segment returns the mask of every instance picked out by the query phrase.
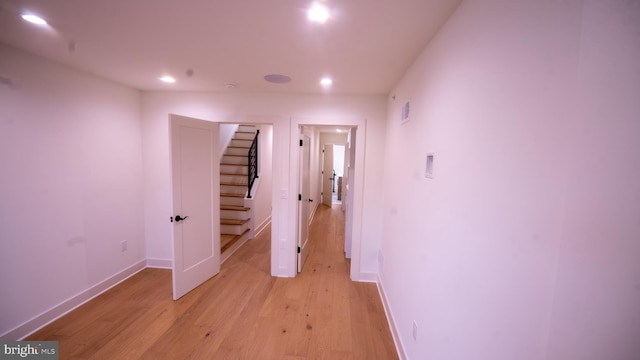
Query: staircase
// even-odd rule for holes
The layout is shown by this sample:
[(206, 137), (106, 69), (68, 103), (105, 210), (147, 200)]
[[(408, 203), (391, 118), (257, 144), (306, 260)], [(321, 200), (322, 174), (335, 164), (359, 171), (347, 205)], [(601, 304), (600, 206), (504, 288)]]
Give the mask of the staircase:
[(251, 209), (245, 206), (245, 199), (248, 181), (248, 152), (257, 130), (254, 125), (240, 125), (221, 159), (220, 170), (221, 241), (221, 252), (224, 256), (227, 250), (233, 251), (247, 240), (252, 237), (251, 224)]

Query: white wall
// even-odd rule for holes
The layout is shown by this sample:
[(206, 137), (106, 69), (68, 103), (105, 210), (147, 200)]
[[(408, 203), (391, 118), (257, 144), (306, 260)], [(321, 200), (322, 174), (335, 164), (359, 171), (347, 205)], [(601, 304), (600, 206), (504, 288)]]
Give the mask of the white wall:
[[(0, 260), (0, 333), (10, 338), (24, 336), (29, 327), (16, 329), (31, 319), (33, 326), (43, 325), (34, 318), (63, 303), (67, 304), (70, 299), (82, 300), (82, 293), (145, 259), (142, 195), (142, 168), (140, 106), (140, 94), (133, 90), (0, 45), (0, 76), (11, 81), (12, 85), (0, 84)], [(122, 240), (128, 241), (128, 251), (121, 252)], [(51, 318), (39, 317), (45, 322)]]
[(220, 124), (219, 127), (220, 132), (219, 141), (219, 146), (220, 160), (224, 155), (225, 151), (238, 128), (238, 124)]
[[(230, 122), (273, 123), (273, 160), (274, 168), (273, 181), (276, 191), (273, 201), (274, 215), (272, 226), (273, 238), (285, 242), (286, 248), (282, 250), (277, 246), (272, 246), (272, 251), (278, 255), (272, 265), (272, 273), (281, 276), (293, 276), (295, 272), (295, 222), (297, 181), (291, 181), (290, 166), (290, 150), (297, 141), (297, 134), (290, 129), (293, 117), (301, 124), (313, 124), (317, 122), (348, 124), (354, 118), (366, 120), (366, 139), (373, 144), (383, 144), (386, 102), (384, 96), (368, 95), (359, 96), (323, 95), (259, 94), (223, 93), (184, 93), (152, 92), (143, 94), (143, 135), (145, 227), (147, 238), (147, 255), (150, 259), (171, 259), (171, 225), (168, 220), (171, 215), (171, 201), (167, 118), (169, 113), (173, 113), (213, 121)], [(366, 147), (364, 197), (363, 212), (357, 221), (367, 225), (362, 228), (362, 252), (358, 272), (374, 274), (377, 270), (377, 250), (381, 237), (381, 200), (380, 194), (383, 146)], [(282, 190), (288, 191), (288, 199), (281, 199), (279, 195)]]
[(272, 204), (272, 163), (273, 141), (273, 129), (272, 125), (259, 125), (260, 132), (259, 137), (259, 155), (260, 159), (259, 166), (259, 173), (258, 188), (254, 197), (253, 208), (254, 222), (255, 230), (261, 230), (270, 221)]
[[(384, 218), (382, 283), (408, 359), (542, 359), (557, 360), (636, 359), (640, 357), (640, 215), (640, 26), (640, 3), (631, 1), (530, 1), (490, 0), (465, 1), (400, 81), (389, 100), (384, 176)], [(434, 179), (423, 177), (427, 153), (435, 153)], [(410, 122), (400, 126), (401, 104), (411, 98)], [(417, 342), (411, 337), (414, 319), (418, 326)]]

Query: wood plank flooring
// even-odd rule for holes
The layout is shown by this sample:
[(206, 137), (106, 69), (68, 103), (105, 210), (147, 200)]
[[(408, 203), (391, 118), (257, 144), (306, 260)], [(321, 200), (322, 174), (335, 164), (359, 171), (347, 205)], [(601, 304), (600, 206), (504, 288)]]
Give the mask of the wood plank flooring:
[(300, 275), (292, 279), (270, 277), (270, 232), (250, 241), (225, 262), (219, 274), (177, 301), (171, 299), (171, 270), (146, 269), (32, 335), (27, 340), (59, 340), (60, 359), (282, 359), (292, 360), (313, 359), (398, 359), (376, 284), (352, 282), (349, 278), (349, 261), (343, 257), (344, 214), (338, 209), (320, 205), (310, 228), (310, 255)]

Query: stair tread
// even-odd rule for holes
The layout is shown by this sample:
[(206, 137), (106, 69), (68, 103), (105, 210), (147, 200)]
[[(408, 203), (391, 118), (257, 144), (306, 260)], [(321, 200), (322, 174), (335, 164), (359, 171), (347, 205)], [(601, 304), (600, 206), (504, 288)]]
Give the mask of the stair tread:
[(242, 206), (226, 205), (221, 205), (221, 210), (228, 210), (243, 211), (247, 211), (251, 209)]
[(229, 197), (240, 198), (244, 198), (245, 196), (244, 192), (243, 194), (225, 193), (220, 193), (220, 196), (223, 197)]
[(240, 166), (246, 167), (249, 165), (247, 164), (242, 164), (226, 163), (220, 163), (220, 165), (225, 165)]
[(222, 217), (220, 221), (221, 225), (242, 225), (248, 222), (250, 219), (243, 220), (229, 219), (224, 219)]
[(220, 185), (229, 186), (238, 186), (247, 187), (247, 184), (245, 183), (234, 183), (224, 182), (220, 182)]
[(228, 154), (224, 154), (223, 156), (241, 157), (245, 157), (245, 158), (249, 156), (245, 155), (242, 155)]

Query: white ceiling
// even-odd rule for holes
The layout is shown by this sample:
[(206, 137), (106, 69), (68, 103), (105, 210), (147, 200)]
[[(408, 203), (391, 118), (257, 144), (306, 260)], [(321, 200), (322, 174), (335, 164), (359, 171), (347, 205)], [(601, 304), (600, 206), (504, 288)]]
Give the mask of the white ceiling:
[[(276, 92), (375, 94), (387, 94), (462, 0), (323, 0), (330, 9), (332, 17), (324, 24), (309, 23), (305, 14), (312, 0), (0, 0), (0, 42), (141, 90)], [(44, 18), (49, 22), (49, 27), (40, 27), (24, 22), (19, 15), (28, 11)], [(293, 79), (288, 85), (267, 83), (262, 77), (272, 73), (288, 75)], [(323, 89), (318, 82), (326, 74), (335, 80), (330, 90)], [(178, 79), (175, 84), (164, 84), (157, 79), (166, 73)], [(234, 83), (238, 86), (229, 90), (224, 83)], [(193, 76), (187, 76), (187, 69), (193, 69)]]

